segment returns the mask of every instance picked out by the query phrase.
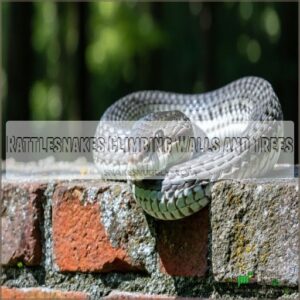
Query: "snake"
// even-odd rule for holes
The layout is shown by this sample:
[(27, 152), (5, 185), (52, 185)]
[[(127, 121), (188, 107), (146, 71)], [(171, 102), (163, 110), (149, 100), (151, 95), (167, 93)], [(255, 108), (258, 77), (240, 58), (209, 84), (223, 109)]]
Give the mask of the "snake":
[[(149, 121), (170, 121), (170, 128), (164, 127), (159, 130), (167, 130), (175, 135), (181, 130), (187, 135), (193, 135), (193, 123), (210, 124), (204, 129), (198, 127), (198, 134), (211, 138), (217, 135), (222, 141), (226, 136), (253, 137), (247, 145), (243, 144), (236, 145), (233, 151), (204, 151), (199, 155), (181, 157), (177, 162), (173, 155), (164, 154), (163, 159), (157, 153), (155, 159), (150, 159), (143, 155), (132, 155), (122, 152), (107, 152), (93, 151), (94, 162), (102, 175), (115, 172), (127, 172), (130, 164), (131, 169), (140, 165), (164, 161), (163, 168), (163, 175), (158, 179), (152, 179), (147, 177), (129, 178), (130, 189), (136, 201), (146, 213), (157, 219), (164, 220), (175, 220), (187, 217), (197, 212), (209, 204), (212, 196), (212, 184), (217, 181), (229, 178), (246, 178), (258, 176), (262, 176), (272, 169), (278, 160), (280, 152), (276, 151), (270, 151), (258, 153), (252, 151), (256, 141), (263, 136), (281, 136), (282, 128), (277, 122), (283, 120), (283, 115), (280, 103), (271, 84), (263, 78), (252, 76), (248, 76), (236, 80), (222, 87), (208, 92), (197, 94), (184, 94), (154, 90), (137, 91), (120, 98), (107, 109), (102, 116), (96, 130), (95, 137), (107, 136), (112, 134), (124, 137), (129, 134), (141, 134), (147, 136), (156, 136), (158, 128), (153, 128), (149, 125)], [(135, 126), (127, 128), (122, 121), (131, 121)], [(234, 126), (241, 122), (246, 122), (246, 126)]]

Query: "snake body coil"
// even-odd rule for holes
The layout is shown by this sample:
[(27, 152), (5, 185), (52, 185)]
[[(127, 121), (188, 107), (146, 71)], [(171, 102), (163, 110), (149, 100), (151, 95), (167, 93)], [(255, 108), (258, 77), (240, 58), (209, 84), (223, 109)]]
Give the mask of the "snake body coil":
[[(280, 104), (270, 84), (266, 80), (255, 77), (246, 77), (235, 81), (221, 88), (211, 92), (192, 95), (155, 91), (143, 91), (130, 94), (119, 100), (107, 109), (100, 121), (117, 121), (115, 125), (99, 125), (95, 136), (100, 136), (109, 132), (116, 132), (120, 135), (126, 135), (126, 129), (118, 127), (118, 121), (124, 121), (139, 120), (149, 114), (159, 112), (180, 111), (192, 121), (212, 121), (205, 131), (208, 137), (242, 136), (255, 137), (255, 141), (262, 136), (278, 136), (281, 129), (274, 125), (278, 120), (282, 120), (282, 113)], [(277, 161), (279, 156), (278, 152), (261, 153), (257, 154), (250, 151), (255, 145), (251, 144), (246, 147), (242, 145), (229, 152), (214, 153), (208, 152), (173, 166), (168, 169), (163, 179), (158, 181), (144, 180), (131, 182), (132, 191), (137, 201), (147, 213), (159, 219), (170, 220), (183, 218), (198, 211), (209, 202), (210, 194), (210, 183), (217, 180), (228, 178), (242, 178), (252, 176), (262, 175), (271, 169)], [(94, 151), (94, 160), (101, 174), (108, 170), (126, 169), (128, 158), (125, 154), (112, 153), (105, 155)], [(233, 124), (251, 121), (245, 128), (236, 128)], [(193, 176), (187, 173), (181, 172), (188, 169), (193, 169)]]

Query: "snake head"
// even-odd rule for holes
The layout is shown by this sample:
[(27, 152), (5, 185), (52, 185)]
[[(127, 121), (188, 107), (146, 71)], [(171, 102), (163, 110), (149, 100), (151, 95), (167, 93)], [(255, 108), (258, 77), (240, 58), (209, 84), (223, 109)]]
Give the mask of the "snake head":
[(190, 159), (193, 154), (187, 146), (188, 140), (189, 137), (193, 136), (193, 127), (191, 121), (182, 112), (176, 111), (169, 111), (167, 112), (160, 112), (152, 113), (135, 122), (132, 129), (132, 134), (135, 142), (134, 147), (129, 148), (130, 157), (128, 163), (128, 177), (132, 180), (141, 180), (146, 178), (157, 177), (172, 166)]

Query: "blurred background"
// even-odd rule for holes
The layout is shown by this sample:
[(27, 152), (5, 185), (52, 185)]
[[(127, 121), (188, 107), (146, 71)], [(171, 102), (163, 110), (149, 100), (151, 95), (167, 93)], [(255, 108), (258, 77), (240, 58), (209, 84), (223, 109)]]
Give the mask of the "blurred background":
[(285, 120), (293, 120), (298, 130), (298, 3), (253, 3), (249, 2), (237, 3), (232, 2), (218, 3), (130, 3), (104, 2), (78, 3), (58, 3), (47, 1), (31, 3), (2, 3), (2, 66), (3, 126), (7, 120), (98, 120), (107, 107), (119, 98), (133, 91), (145, 89), (155, 89), (186, 93), (201, 93), (219, 87), (243, 76), (252, 75), (263, 77), (272, 84), (282, 104)]

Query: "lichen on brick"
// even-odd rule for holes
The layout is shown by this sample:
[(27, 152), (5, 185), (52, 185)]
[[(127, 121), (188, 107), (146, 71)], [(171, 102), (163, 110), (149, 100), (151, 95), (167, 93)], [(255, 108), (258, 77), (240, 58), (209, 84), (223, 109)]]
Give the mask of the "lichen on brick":
[(134, 262), (143, 264), (148, 271), (151, 272), (156, 269), (155, 242), (155, 238), (153, 235), (153, 229), (151, 232), (151, 221), (146, 219), (146, 217), (143, 211), (134, 200), (128, 188), (125, 184), (112, 183), (110, 188), (98, 197), (101, 213), (101, 221), (105, 228), (112, 246), (124, 248)]
[(213, 194), (211, 210), (212, 238), (212, 253), (213, 271), (216, 279), (222, 281), (230, 277), (236, 277), (249, 271), (255, 272), (257, 281), (263, 284), (271, 284), (273, 278), (279, 278), (280, 284), (293, 285), (297, 284), (297, 277), (298, 267), (296, 262), (298, 258), (298, 237), (297, 233), (298, 223), (297, 213), (298, 209), (298, 197), (296, 193), (297, 181), (258, 181), (245, 181), (241, 182), (233, 181), (224, 181), (216, 183), (213, 188)]

